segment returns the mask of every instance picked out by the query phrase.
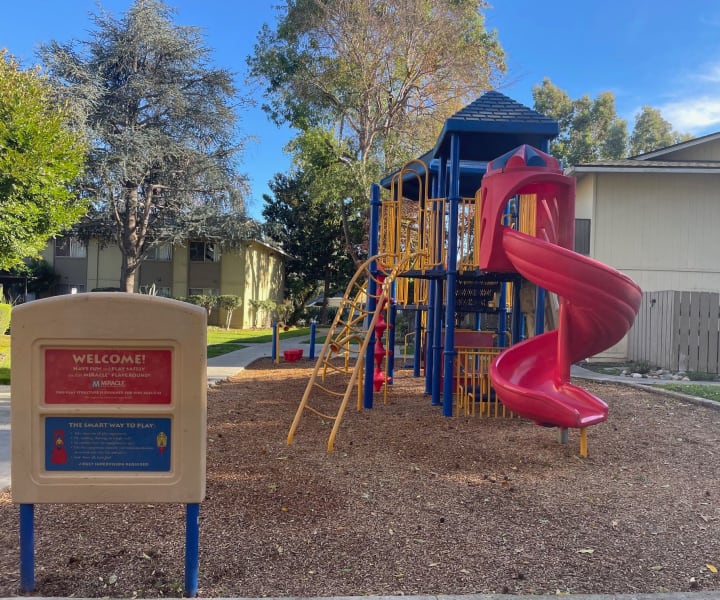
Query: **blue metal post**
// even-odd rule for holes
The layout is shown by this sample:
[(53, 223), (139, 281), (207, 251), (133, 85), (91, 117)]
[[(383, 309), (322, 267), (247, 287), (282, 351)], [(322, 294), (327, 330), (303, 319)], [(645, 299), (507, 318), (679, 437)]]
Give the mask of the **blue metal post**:
[(185, 589), (184, 593), (185, 597), (196, 597), (198, 593), (199, 553), (199, 503), (190, 503), (186, 505), (186, 536), (185, 559)]
[[(373, 184), (371, 188), (369, 233), (369, 253), (371, 257), (377, 255), (379, 246), (379, 223), (381, 202), (379, 185)], [(370, 339), (366, 350), (363, 395), (363, 407), (369, 409), (373, 407), (373, 389), (375, 332), (369, 331)], [(369, 326), (377, 305), (376, 295), (377, 291), (377, 284), (375, 278), (377, 274), (377, 264), (374, 260), (370, 266), (371, 277), (368, 282), (367, 291), (367, 298), (368, 322), (365, 327)]]
[(413, 375), (416, 378), (420, 376), (420, 369), (422, 340), (421, 337), (423, 335), (422, 326), (422, 314), (419, 308), (415, 312), (415, 329), (414, 352)]
[(500, 290), (498, 302), (498, 347), (506, 347), (507, 343), (506, 333), (507, 331), (507, 285), (505, 281), (500, 284)]
[(313, 318), (310, 325), (310, 342), (309, 357), (312, 361), (315, 357), (316, 330), (316, 322)]
[(432, 394), (433, 362), (434, 321), (435, 289), (438, 282), (434, 279), (429, 282), (428, 291), (428, 310), (427, 327), (425, 341), (425, 394)]
[(432, 359), (432, 387), (431, 406), (441, 406), (442, 359), (442, 304), (443, 280), (436, 280), (434, 289), (433, 310), (432, 316), (433, 320)]
[(272, 322), (272, 339), (271, 358), (273, 363), (277, 360), (277, 356), (278, 326), (277, 322)]
[[(441, 402), (442, 356), (442, 319), (443, 279), (436, 279), (433, 291), (433, 312), (432, 316), (433, 326), (432, 351), (432, 387), (431, 406), (439, 406)], [(435, 242), (436, 251), (435, 262), (439, 264), (436, 270), (443, 271), (442, 258), (443, 253), (442, 244), (442, 237), (445, 226), (445, 218), (444, 211), (438, 210), (438, 203), (435, 203), (433, 217), (436, 223), (437, 236)], [(438, 192), (435, 196), (439, 198), (446, 196), (446, 178), (447, 160), (441, 156), (439, 163), (439, 170), (437, 186)]]
[(545, 300), (546, 292), (544, 288), (537, 286), (536, 291), (535, 332), (535, 336), (544, 333), (545, 313)]
[(449, 229), (447, 241), (447, 270), (444, 360), (443, 411), (444, 416), (449, 417), (453, 416), (454, 370), (454, 360), (456, 353), (454, 344), (457, 273), (457, 242), (459, 205), (461, 200), (459, 192), (460, 164), (459, 153), (459, 137), (456, 133), (451, 136), (450, 165), (451, 169), (450, 178), (450, 193), (448, 199), (450, 205), (449, 224)]
[[(432, 395), (433, 360), (434, 322), (435, 288), (437, 284), (436, 279), (430, 279), (428, 287), (428, 298), (426, 332), (424, 349), (425, 357), (425, 389), (424, 393), (427, 395)], [(439, 198), (439, 182), (437, 178), (432, 182), (432, 198)], [(437, 203), (433, 203), (432, 219), (437, 220)]]
[(523, 314), (521, 308), (521, 283), (519, 279), (513, 283), (513, 298), (512, 321), (512, 344), (516, 344), (521, 340), (522, 332)]
[[(388, 369), (389, 384), (392, 384), (394, 380), (395, 352), (396, 336), (395, 337), (397, 314), (397, 305), (393, 302), (390, 307), (390, 323), (387, 330), (387, 335)], [(393, 289), (395, 289), (395, 283), (393, 283)], [(394, 292), (392, 297), (395, 297)]]
[(34, 590), (34, 504), (21, 504), (19, 518), (20, 552), (20, 591), (24, 594), (32, 593)]

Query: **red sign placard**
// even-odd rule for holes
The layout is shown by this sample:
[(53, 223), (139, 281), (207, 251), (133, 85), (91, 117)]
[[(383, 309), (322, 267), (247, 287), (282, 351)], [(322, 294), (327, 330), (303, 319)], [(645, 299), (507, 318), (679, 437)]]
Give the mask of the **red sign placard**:
[(172, 370), (172, 349), (163, 349), (47, 348), (45, 352), (45, 403), (51, 404), (171, 404)]

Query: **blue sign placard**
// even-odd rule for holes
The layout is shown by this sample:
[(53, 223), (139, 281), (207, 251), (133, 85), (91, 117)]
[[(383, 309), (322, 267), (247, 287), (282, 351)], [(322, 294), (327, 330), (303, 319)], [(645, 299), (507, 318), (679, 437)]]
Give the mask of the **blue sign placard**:
[(45, 470), (50, 471), (141, 471), (168, 472), (171, 468), (171, 418), (63, 417), (45, 417)]

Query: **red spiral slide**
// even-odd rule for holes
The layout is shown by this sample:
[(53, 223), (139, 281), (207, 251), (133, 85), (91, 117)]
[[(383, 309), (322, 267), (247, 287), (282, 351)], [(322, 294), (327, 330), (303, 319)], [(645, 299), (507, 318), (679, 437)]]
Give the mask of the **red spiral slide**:
[(513, 411), (542, 425), (581, 428), (604, 421), (608, 413), (607, 405), (589, 392), (570, 383), (570, 367), (572, 363), (601, 352), (621, 340), (632, 325), (641, 301), (641, 290), (631, 279), (611, 267), (567, 249), (504, 227), (502, 233), (503, 249), (516, 270), (527, 279), (539, 286), (556, 293), (560, 298), (559, 329), (535, 337), (508, 348), (491, 364), (490, 375), (496, 392), (504, 404)]
[[(558, 328), (512, 346), (500, 354), (490, 366), (490, 377), (497, 395), (509, 409), (542, 425), (570, 428), (582, 428), (607, 420), (608, 408), (603, 401), (586, 391), (570, 383), (570, 368), (573, 363), (598, 353), (619, 342), (632, 326), (642, 298), (641, 290), (631, 279), (613, 268), (574, 252), (575, 180), (564, 175), (557, 159), (530, 146), (523, 145), (490, 162), (482, 184), (481, 228), (478, 268), (486, 272), (516, 272), (537, 285), (558, 295), (560, 300)], [(530, 200), (535, 212), (533, 236), (503, 225), (508, 203), (511, 198)]]

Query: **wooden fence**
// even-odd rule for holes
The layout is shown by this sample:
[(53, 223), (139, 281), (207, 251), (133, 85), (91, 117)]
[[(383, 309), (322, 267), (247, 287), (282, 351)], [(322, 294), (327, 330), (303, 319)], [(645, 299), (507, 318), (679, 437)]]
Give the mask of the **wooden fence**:
[(709, 373), (720, 373), (720, 294), (708, 292), (659, 291), (643, 293), (643, 300), (635, 322), (628, 335), (628, 358), (674, 371), (695, 371)]

